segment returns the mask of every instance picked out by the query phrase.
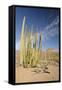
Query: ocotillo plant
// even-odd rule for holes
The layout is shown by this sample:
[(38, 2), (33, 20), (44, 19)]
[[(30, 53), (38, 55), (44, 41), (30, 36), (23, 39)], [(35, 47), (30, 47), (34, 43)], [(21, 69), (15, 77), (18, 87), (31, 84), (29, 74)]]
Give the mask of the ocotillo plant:
[(23, 23), (22, 24), (22, 28), (20, 42), (20, 65), (21, 63), (23, 67), (30, 67), (37, 66), (38, 62), (39, 64), (40, 58), (40, 53), (41, 51), (40, 52), (41, 46), (41, 36), (40, 34), (39, 43), (39, 48), (37, 48), (38, 40), (38, 32), (34, 32), (34, 33), (28, 30), (28, 28), (25, 29), (25, 22), (26, 18), (24, 15)]

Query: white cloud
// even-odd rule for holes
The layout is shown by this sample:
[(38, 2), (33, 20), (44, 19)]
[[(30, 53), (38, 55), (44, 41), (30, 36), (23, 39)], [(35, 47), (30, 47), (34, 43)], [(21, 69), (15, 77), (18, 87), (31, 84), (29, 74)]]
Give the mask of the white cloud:
[(46, 39), (47, 40), (51, 38), (51, 37), (55, 37), (54, 36), (59, 34), (59, 25), (58, 27), (59, 21), (59, 16), (57, 16), (53, 22), (52, 20), (52, 23), (45, 27), (42, 33), (42, 39), (45, 40)]

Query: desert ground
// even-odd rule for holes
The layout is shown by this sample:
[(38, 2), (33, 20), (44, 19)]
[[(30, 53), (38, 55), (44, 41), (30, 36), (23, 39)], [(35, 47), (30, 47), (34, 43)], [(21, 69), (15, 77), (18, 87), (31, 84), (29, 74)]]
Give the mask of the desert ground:
[(20, 83), (31, 82), (38, 82), (42, 81), (40, 82), (49, 81), (55, 81), (59, 80), (59, 63), (58, 62), (54, 62), (54, 61), (50, 63), (50, 61), (48, 64), (46, 70), (45, 67), (41, 66), (43, 67), (29, 68), (25, 68), (19, 65), (19, 61), (17, 60), (19, 60), (19, 56), (17, 55), (16, 69), (16, 83)]
[(16, 70), (16, 83), (30, 82), (37, 82), (42, 81), (40, 82), (45, 81), (54, 81), (59, 80), (59, 67), (54, 65), (48, 65), (48, 72), (44, 72), (43, 69), (39, 68), (29, 68), (17, 67)]

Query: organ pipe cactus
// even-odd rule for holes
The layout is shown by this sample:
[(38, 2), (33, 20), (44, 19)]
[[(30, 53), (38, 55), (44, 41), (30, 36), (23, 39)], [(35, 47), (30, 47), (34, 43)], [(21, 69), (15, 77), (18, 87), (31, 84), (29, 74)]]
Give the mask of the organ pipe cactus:
[(20, 40), (20, 64), (24, 67), (30, 67), (37, 66), (38, 62), (39, 63), (40, 58), (39, 55), (40, 57), (40, 52), (39, 52), (41, 45), (41, 37), (40, 35), (39, 45), (39, 49), (37, 48), (38, 40), (38, 33), (36, 32), (34, 33), (28, 30), (27, 27), (25, 30), (25, 24), (26, 18), (24, 15), (22, 26), (22, 28)]

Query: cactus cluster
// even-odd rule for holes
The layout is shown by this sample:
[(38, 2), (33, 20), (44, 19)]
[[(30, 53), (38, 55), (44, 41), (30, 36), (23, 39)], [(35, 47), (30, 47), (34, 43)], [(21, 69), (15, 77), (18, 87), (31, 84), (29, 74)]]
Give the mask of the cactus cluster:
[[(42, 44), (41, 46), (41, 34), (40, 34), (38, 39), (38, 32), (33, 33), (32, 31), (34, 30), (29, 31), (26, 25), (26, 29), (25, 26), (26, 17), (24, 15), (22, 26), (22, 28), (20, 40), (20, 65), (22, 65), (24, 67), (36, 67), (38, 63), (39, 65), (40, 61), (41, 48)], [(39, 45), (38, 46), (38, 44), (39, 44)]]

